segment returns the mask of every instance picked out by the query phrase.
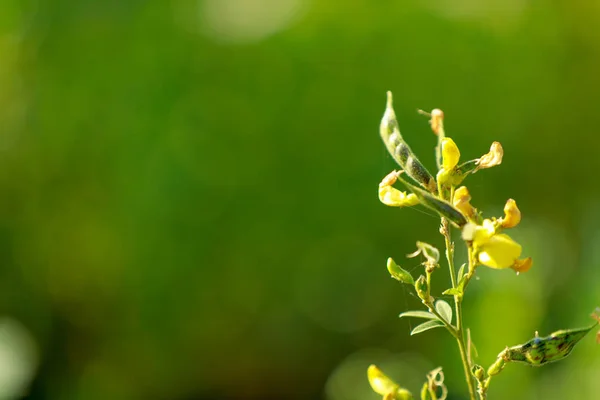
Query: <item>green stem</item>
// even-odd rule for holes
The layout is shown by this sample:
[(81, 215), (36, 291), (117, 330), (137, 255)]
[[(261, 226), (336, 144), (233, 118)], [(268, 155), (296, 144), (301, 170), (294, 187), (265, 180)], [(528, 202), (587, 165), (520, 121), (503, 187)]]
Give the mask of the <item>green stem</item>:
[(464, 336), (461, 331), (459, 334), (460, 337), (457, 339), (465, 376), (468, 386), (470, 398), (472, 400), (477, 400), (474, 381), (471, 373), (471, 369), (469, 361), (467, 357), (464, 340)]
[(445, 326), (452, 336), (458, 339), (458, 333), (455, 327), (446, 321), (437, 311), (433, 305), (423, 302), (428, 308), (430, 312), (436, 316)]
[(445, 239), (445, 244), (446, 248), (445, 255), (446, 255), (450, 271), (451, 282), (453, 289), (457, 287), (455, 266), (454, 265), (454, 252), (453, 245), (451, 241), (450, 232), (450, 226), (448, 220), (442, 217), (442, 226), (441, 231)]
[(431, 280), (431, 272), (426, 271), (427, 287), (427, 298), (422, 301), (425, 306), (427, 307), (430, 312), (436, 316), (439, 320), (443, 322), (447, 330), (456, 338), (458, 334), (456, 329), (451, 323), (447, 322), (435, 308), (434, 304), (432, 303), (430, 294)]
[[(470, 361), (467, 354), (464, 337), (463, 319), (462, 312), (461, 296), (454, 295), (454, 297), (457, 322), (456, 327), (456, 335), (454, 335), (457, 341), (462, 362), (466, 381), (467, 383), (471, 400), (477, 400), (475, 386), (471, 371)], [(452, 285), (453, 289), (457, 287), (455, 267), (454, 264), (454, 248), (451, 239), (449, 222), (442, 218), (442, 233), (445, 239), (446, 251)], [(472, 258), (469, 254), (469, 272), (475, 268), (471, 265)]]
[(439, 171), (442, 167), (442, 162), (443, 162), (441, 149), (441, 145), (442, 141), (445, 137), (445, 131), (443, 125), (443, 118), (440, 122), (440, 125), (437, 133), (436, 133), (438, 137), (438, 142), (436, 148), (435, 147), (436, 161), (437, 168)]
[(480, 400), (486, 400), (487, 398), (487, 390), (489, 386), (489, 383), (491, 379), (491, 375), (485, 379), (483, 383), (481, 382), (478, 383), (478, 393), (480, 397)]

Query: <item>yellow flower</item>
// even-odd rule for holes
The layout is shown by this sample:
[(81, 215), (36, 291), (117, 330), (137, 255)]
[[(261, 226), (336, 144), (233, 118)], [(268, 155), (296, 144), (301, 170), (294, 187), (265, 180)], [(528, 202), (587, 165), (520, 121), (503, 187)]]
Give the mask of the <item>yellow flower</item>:
[(472, 241), (479, 263), (488, 267), (498, 269), (512, 268), (517, 272), (526, 272), (532, 265), (532, 259), (528, 258), (523, 260), (519, 259), (522, 251), (522, 247), (508, 235), (500, 233), (496, 233), (496, 228), (494, 222), (486, 218), (482, 225), (468, 224), (463, 231), (463, 239)]
[(517, 261), (521, 254), (522, 250), (521, 246), (507, 235), (505, 234), (496, 234), (491, 236), (488, 240), (478, 244), (479, 251), (478, 258), (480, 263), (489, 267), (498, 269), (502, 269), (510, 267)]
[(460, 152), (457, 146), (454, 141), (450, 138), (444, 138), (441, 143), (442, 153), (442, 166), (444, 170), (449, 171), (453, 169), (458, 164), (460, 157)]
[(412, 206), (420, 203), (416, 195), (412, 193), (408, 194), (397, 189), (392, 186), (397, 180), (397, 172), (393, 171), (384, 178), (379, 185), (378, 195), (381, 202), (386, 205), (397, 207)]

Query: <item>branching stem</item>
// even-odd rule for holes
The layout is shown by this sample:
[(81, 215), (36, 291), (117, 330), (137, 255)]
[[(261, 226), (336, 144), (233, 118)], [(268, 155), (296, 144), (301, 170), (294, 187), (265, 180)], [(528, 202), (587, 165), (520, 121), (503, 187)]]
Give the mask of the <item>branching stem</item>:
[[(462, 310), (462, 296), (454, 295), (456, 317), (457, 321), (456, 326), (456, 334), (454, 336), (457, 341), (462, 362), (466, 381), (468, 386), (470, 398), (472, 400), (477, 400), (476, 394), (475, 383), (471, 371), (471, 365), (469, 360), (465, 343)], [(458, 283), (456, 277), (456, 273), (454, 263), (454, 245), (451, 239), (450, 225), (446, 219), (442, 218), (442, 225), (440, 230), (445, 239), (446, 255), (450, 272), (452, 287), (457, 288)], [(470, 279), (475, 268), (472, 263), (473, 261), (469, 251), (469, 271), (466, 279)]]

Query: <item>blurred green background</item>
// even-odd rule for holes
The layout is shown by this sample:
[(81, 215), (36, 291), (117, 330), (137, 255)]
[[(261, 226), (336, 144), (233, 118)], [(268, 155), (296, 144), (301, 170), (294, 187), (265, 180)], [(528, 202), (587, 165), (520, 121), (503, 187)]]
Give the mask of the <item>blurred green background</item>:
[[(404, 259), (419, 239), (441, 246), (437, 218), (419, 209), (394, 209), (380, 205), (375, 192), (380, 179), (395, 167), (377, 133), (387, 90), (393, 90), (402, 133), (432, 171), (435, 138), (417, 108), (445, 110), (447, 133), (460, 145), (463, 161), (481, 156), (495, 139), (505, 146), (503, 165), (477, 174), (468, 181), (475, 206), (498, 217), (507, 198), (517, 199), (524, 222), (511, 234), (535, 260), (534, 269), (523, 275), (483, 268), (465, 303), (465, 316), (480, 354), (477, 362), (487, 366), (503, 348), (561, 328), (587, 326), (589, 313), (600, 304), (600, 188), (598, 182), (600, 142), (597, 117), (600, 106), (600, 3), (587, 1), (475, 0), (404, 1), (382, 0), (176, 0), (170, 1), (2, 0), (0, 10), (0, 314), (0, 398), (63, 399), (377, 399), (366, 382), (366, 366), (375, 362), (416, 393), (427, 371), (443, 365), (451, 399), (464, 399), (466, 389), (455, 344), (441, 329), (410, 337), (415, 321), (398, 320), (397, 314), (419, 304), (412, 293), (388, 277), (384, 261), (390, 256), (418, 275), (420, 259)], [(490, 399), (566, 399), (600, 397), (600, 348), (589, 335), (566, 361), (537, 369), (512, 364), (492, 383)], [(445, 271), (438, 272), (436, 290), (449, 286)]]

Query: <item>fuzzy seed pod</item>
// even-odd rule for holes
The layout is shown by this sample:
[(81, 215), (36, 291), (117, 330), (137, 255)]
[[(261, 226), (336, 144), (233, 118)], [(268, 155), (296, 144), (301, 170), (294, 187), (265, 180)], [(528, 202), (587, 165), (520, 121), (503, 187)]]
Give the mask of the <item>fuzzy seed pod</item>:
[(499, 355), (497, 359), (488, 369), (487, 373), (490, 377), (498, 374), (503, 370), (506, 365), (506, 361), (503, 358), (504, 352)]
[(388, 91), (388, 96), (386, 109), (380, 125), (380, 135), (389, 152), (396, 162), (402, 167), (405, 172), (409, 176), (430, 192), (435, 192), (437, 189), (434, 177), (429, 172), (418, 159), (404, 140), (400, 132), (394, 110), (392, 104), (392, 94)]
[(539, 337), (537, 336), (526, 343), (521, 345), (511, 347), (505, 350), (504, 358), (506, 361), (524, 363), (533, 366), (541, 366), (548, 363), (562, 360), (570, 354), (576, 344), (593, 328), (598, 324), (595, 324), (586, 328), (562, 330), (553, 333), (546, 337)]
[(459, 228), (464, 226), (467, 222), (466, 217), (461, 212), (446, 201), (438, 198), (427, 192), (407, 182), (400, 177), (396, 178), (413, 192), (421, 204), (429, 208), (448, 220)]

